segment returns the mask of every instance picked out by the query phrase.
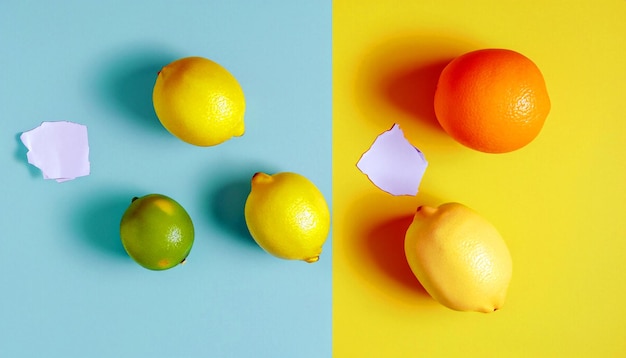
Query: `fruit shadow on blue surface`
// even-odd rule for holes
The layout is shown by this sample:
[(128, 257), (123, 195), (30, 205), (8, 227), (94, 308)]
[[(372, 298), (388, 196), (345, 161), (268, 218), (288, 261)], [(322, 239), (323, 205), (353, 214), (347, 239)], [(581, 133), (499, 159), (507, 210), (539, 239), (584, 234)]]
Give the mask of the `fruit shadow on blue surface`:
[(133, 196), (129, 191), (104, 191), (98, 194), (95, 190), (84, 196), (84, 202), (76, 204), (71, 218), (73, 227), (78, 233), (77, 237), (83, 240), (86, 245), (101, 252), (119, 258), (130, 259), (122, 245), (119, 232), (121, 219), (125, 211), (131, 203)]
[(209, 204), (206, 210), (211, 219), (214, 221), (229, 234), (243, 244), (249, 246), (262, 250), (256, 243), (250, 234), (245, 219), (245, 204), (251, 189), (251, 179), (254, 174), (259, 171), (264, 171), (263, 168), (258, 168), (228, 173), (215, 180), (213, 185), (206, 191), (206, 198), (205, 202)]
[(105, 62), (97, 71), (95, 82), (95, 92), (98, 100), (104, 107), (117, 109), (122, 115), (124, 119), (131, 119), (137, 124), (158, 134), (169, 135), (158, 119), (154, 110), (152, 102), (152, 93), (158, 73), (163, 67), (181, 56), (165, 50), (156, 46), (136, 45), (121, 51), (115, 51), (113, 55), (108, 56)]

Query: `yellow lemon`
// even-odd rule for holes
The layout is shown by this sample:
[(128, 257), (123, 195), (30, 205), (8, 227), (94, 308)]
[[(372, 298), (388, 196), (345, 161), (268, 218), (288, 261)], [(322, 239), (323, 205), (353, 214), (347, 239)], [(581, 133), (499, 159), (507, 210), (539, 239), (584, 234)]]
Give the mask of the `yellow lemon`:
[(157, 77), (153, 92), (153, 103), (156, 114), (160, 121), (167, 130), (175, 136), (184, 141), (197, 146), (212, 146), (244, 134), (245, 97), (242, 89), (235, 77), (218, 63), (202, 57), (187, 57), (175, 61), (162, 68)]
[(304, 176), (289, 172), (284, 172), (271, 175), (256, 172), (251, 181), (251, 190), (245, 205), (245, 218), (250, 234), (254, 239), (265, 251), (279, 258), (295, 260), (303, 260), (310, 263), (318, 261), (330, 229), (330, 215), (328, 206), (322, 194), (316, 186)]
[(192, 247), (194, 240), (194, 228), (191, 218), (182, 206), (174, 200), (166, 196), (158, 194), (151, 194), (138, 198), (134, 198), (122, 217), (120, 225), (120, 234), (123, 246), (131, 258), (143, 267), (153, 270), (163, 270), (171, 268), (185, 261)]
[(429, 294), (440, 303), (454, 310), (465, 311), (492, 312), (501, 308), (504, 303), (512, 273), (512, 260), (506, 244), (499, 233), (493, 225), (474, 211), (459, 203), (446, 203), (436, 208), (427, 206), (419, 207), (410, 226), (407, 230), (405, 238), (405, 254), (412, 271)]

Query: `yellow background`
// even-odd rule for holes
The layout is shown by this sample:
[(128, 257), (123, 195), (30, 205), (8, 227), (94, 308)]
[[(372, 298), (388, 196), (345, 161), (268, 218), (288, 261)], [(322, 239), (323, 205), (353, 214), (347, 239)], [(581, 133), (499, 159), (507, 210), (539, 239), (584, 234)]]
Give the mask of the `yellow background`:
[[(574, 1), (375, 1), (335, 0), (333, 4), (333, 121), (333, 316), (334, 357), (447, 357), (451, 356), (512, 357), (626, 357), (626, 0)], [(544, 73), (553, 108), (540, 135), (529, 146), (508, 154), (483, 154), (454, 143), (438, 126), (432, 108), (432, 97), (438, 74), (448, 60), (465, 52), (486, 47), (510, 48), (527, 55)], [(494, 223), (504, 237), (513, 256), (514, 272), (505, 307), (496, 313), (484, 314), (451, 311), (430, 299), (409, 270), (403, 254), (403, 235), (418, 204), (437, 204), (456, 200), (473, 208)], [(378, 135), (395, 124), (399, 123), (409, 141), (423, 151), (429, 164), (417, 197), (394, 197), (377, 189), (356, 167), (356, 163)]]

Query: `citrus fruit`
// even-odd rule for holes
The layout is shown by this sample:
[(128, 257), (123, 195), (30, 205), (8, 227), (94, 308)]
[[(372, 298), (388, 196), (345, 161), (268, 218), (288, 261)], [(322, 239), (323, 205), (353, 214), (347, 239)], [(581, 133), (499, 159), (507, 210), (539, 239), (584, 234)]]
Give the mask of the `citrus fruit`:
[(161, 194), (150, 194), (139, 198), (134, 198), (122, 217), (120, 225), (120, 234), (122, 243), (129, 256), (142, 266), (152, 270), (163, 270), (171, 268), (185, 261), (192, 247), (194, 240), (194, 228), (191, 218), (182, 206), (174, 200)]
[(322, 194), (316, 186), (305, 177), (299, 174), (288, 172), (283, 172), (272, 175), (261, 173), (254, 174), (251, 181), (251, 190), (245, 205), (245, 218), (250, 234), (254, 239), (265, 251), (279, 258), (295, 260), (303, 260), (310, 263), (318, 261), (323, 246), (329, 233), (330, 223), (330, 215), (328, 206)]
[(503, 49), (483, 49), (464, 54), (452, 60), (441, 72), (434, 97), (434, 107), (436, 116), (443, 129), (453, 138), (469, 148), (488, 153), (502, 153), (514, 151), (527, 145), (539, 134), (549, 113), (551, 105), (542, 73), (530, 59), (515, 51)]
[(187, 57), (175, 61), (162, 68), (157, 77), (153, 92), (153, 103), (156, 114), (160, 121), (167, 130), (175, 136), (184, 141), (197, 146), (213, 146), (228, 140), (233, 137), (244, 135), (244, 128), (245, 100), (243, 90), (234, 76), (218, 63), (202, 57)]
[(405, 235), (405, 254), (411, 269), (424, 288), (435, 300), (452, 309), (462, 311), (492, 312), (501, 308), (504, 303), (512, 273), (512, 260), (506, 244), (494, 226), (474, 211), (459, 203), (447, 203), (437, 207), (423, 206), (419, 207)]

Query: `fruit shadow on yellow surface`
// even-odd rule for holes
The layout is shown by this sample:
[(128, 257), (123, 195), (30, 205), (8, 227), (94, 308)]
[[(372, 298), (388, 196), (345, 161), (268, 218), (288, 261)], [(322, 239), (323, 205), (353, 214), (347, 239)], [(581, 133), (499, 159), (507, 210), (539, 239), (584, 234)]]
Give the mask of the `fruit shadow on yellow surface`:
[(372, 227), (365, 233), (364, 240), (364, 246), (370, 258), (371, 262), (387, 276), (398, 284), (417, 294), (427, 294), (424, 289), (411, 271), (405, 257), (404, 248), (404, 237), (406, 231), (413, 219), (413, 215), (407, 215), (387, 219), (378, 223)]
[(413, 274), (407, 262), (404, 250), (404, 241), (405, 233), (412, 221), (415, 211), (420, 204), (438, 205), (439, 201), (435, 198), (426, 194), (419, 193), (417, 197), (394, 197), (383, 192), (362, 196), (353, 202), (346, 217), (361, 218), (351, 222), (343, 236), (350, 239), (346, 241), (347, 248), (343, 251), (350, 253), (348, 259), (353, 267), (367, 280), (374, 286), (391, 295), (395, 292), (402, 292), (397, 297), (406, 297), (408, 305), (412, 302), (428, 302), (432, 300), (428, 294)]
[(157, 46), (141, 45), (136, 45), (116, 50), (104, 58), (103, 62), (95, 70), (93, 85), (97, 101), (103, 106), (109, 109), (112, 108), (121, 114), (123, 119), (130, 120), (141, 127), (146, 128), (157, 134), (169, 135), (157, 117), (152, 104), (152, 93), (158, 73), (162, 67), (182, 56)]
[(389, 78), (382, 79), (380, 86), (381, 95), (393, 105), (407, 114), (411, 117), (421, 121), (424, 125), (428, 126), (434, 130), (442, 130), (436, 118), (433, 106), (433, 101), (439, 75), (451, 58), (417, 65), (413, 68), (401, 69), (396, 73), (389, 74)]
[(478, 45), (467, 40), (436, 35), (409, 34), (390, 37), (369, 48), (363, 55), (358, 71), (354, 91), (358, 105), (367, 120), (376, 123), (381, 121), (390, 127), (392, 122), (399, 123), (402, 128), (422, 134), (421, 138), (429, 143), (450, 140), (439, 124), (435, 115), (433, 101), (439, 75), (446, 65), (455, 57), (471, 49), (479, 47)]

